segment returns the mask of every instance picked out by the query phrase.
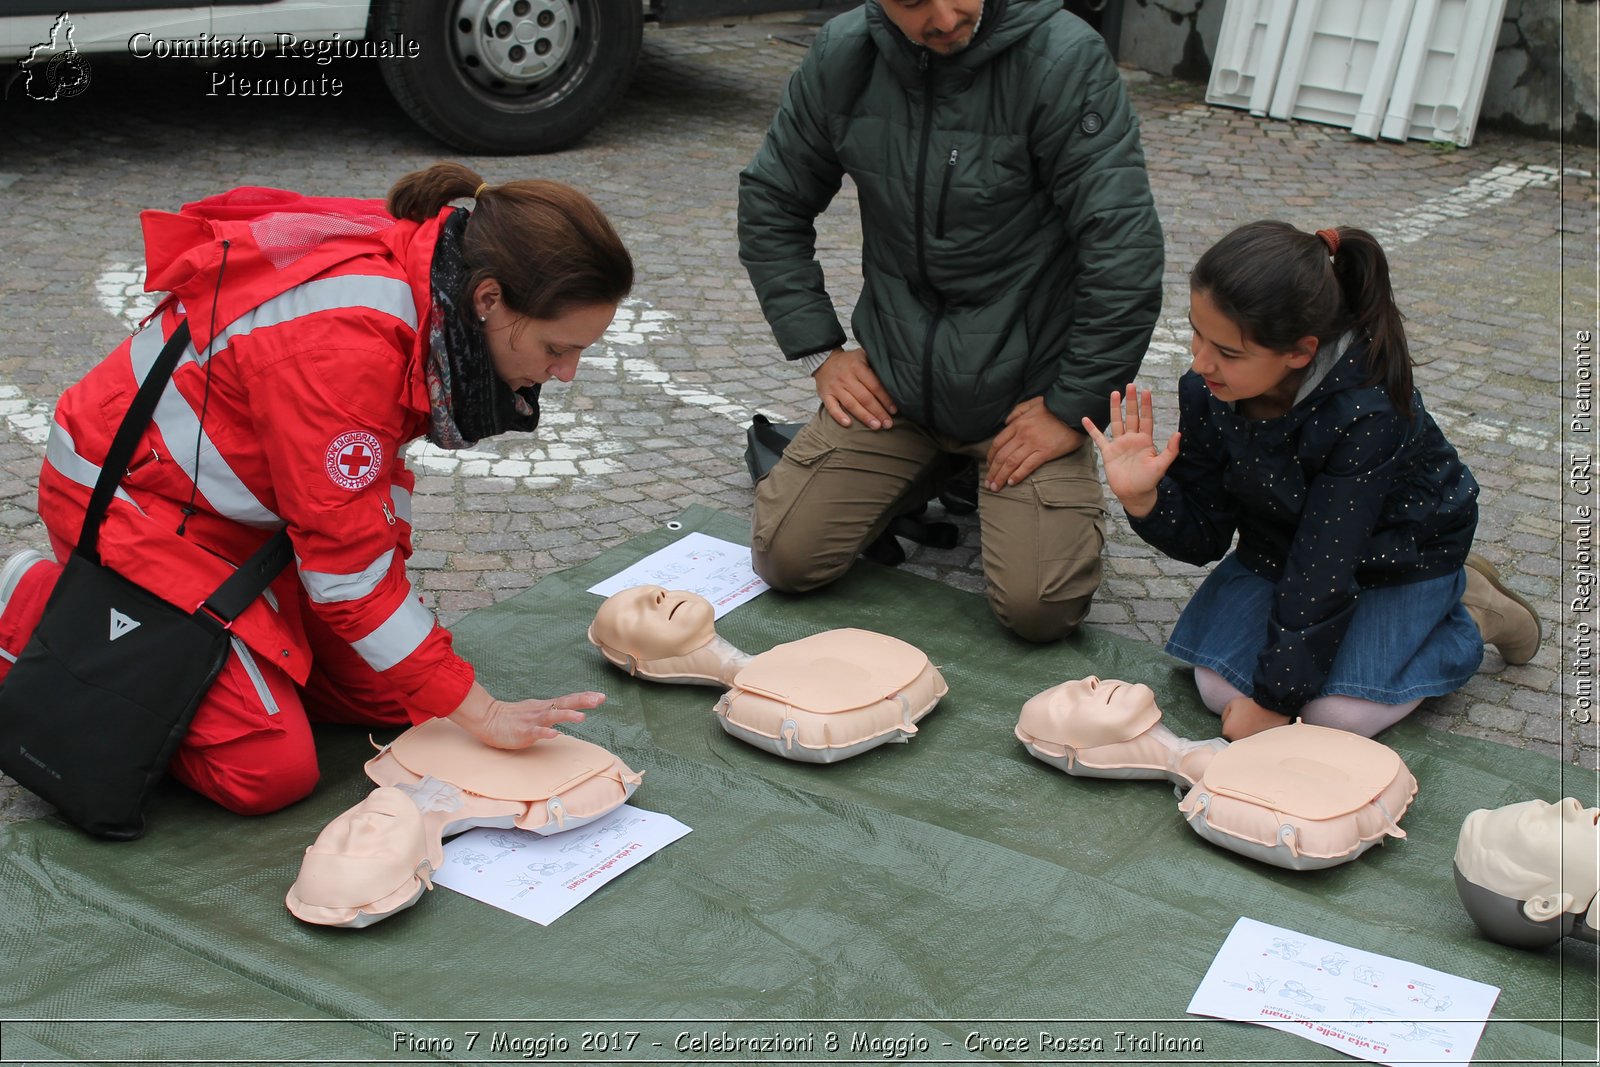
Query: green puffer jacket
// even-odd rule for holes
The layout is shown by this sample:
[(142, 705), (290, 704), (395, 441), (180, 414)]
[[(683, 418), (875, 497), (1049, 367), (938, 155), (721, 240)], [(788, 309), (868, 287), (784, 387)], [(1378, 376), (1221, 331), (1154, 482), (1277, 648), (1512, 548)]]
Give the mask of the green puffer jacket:
[(815, 222), (849, 173), (858, 189), (863, 232), (863, 289), (852, 319), (853, 332), (903, 416), (967, 443), (995, 435), (1016, 403), (1037, 396), (1074, 430), (1084, 415), (1104, 425), (1110, 392), (1134, 379), (1160, 308), (1164, 248), (1133, 116), (1117, 69), (1098, 35), (1054, 0), (989, 0), (971, 45), (948, 58), (911, 44), (886, 17), (876, 0), (827, 22), (791, 80), (764, 142), (740, 178), (739, 252), (780, 347), (788, 359), (830, 350), (846, 342), (815, 256)]

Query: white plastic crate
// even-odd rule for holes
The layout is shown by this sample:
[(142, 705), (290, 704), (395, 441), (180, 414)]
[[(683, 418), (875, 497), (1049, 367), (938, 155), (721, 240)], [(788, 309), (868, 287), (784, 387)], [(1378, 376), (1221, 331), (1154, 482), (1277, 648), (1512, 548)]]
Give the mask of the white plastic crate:
[(1470, 145), (1506, 0), (1227, 0), (1206, 99), (1209, 103), (1246, 109), (1255, 114), (1320, 122), (1347, 128), (1366, 138), (1445, 140)]
[(1206, 97), (1209, 103), (1247, 109), (1258, 116), (1266, 114), (1292, 22), (1297, 0), (1229, 0), (1224, 10), (1217, 51), (1212, 67)]

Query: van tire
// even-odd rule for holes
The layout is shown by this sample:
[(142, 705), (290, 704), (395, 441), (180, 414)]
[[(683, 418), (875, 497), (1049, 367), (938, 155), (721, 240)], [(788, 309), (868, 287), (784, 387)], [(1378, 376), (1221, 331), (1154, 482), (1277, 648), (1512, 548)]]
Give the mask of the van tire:
[[(380, 60), (384, 81), (403, 110), (426, 131), (458, 150), (488, 154), (542, 153), (568, 146), (592, 129), (625, 92), (635, 72), (642, 43), (643, 17), (641, 0), (378, 0), (372, 39), (389, 44), (396, 54)], [(528, 67), (547, 58), (548, 66), (529, 75)], [(532, 55), (534, 45), (544, 50), (543, 58)], [(552, 23), (554, 32), (537, 28)]]

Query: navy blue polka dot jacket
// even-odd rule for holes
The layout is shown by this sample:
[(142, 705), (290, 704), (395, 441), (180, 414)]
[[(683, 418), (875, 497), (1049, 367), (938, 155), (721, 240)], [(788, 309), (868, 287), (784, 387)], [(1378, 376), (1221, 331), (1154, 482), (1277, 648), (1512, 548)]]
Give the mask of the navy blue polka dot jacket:
[(1202, 378), (1191, 370), (1179, 382), (1181, 453), (1159, 485), (1157, 506), (1143, 520), (1130, 520), (1135, 533), (1168, 556), (1198, 565), (1222, 559), (1238, 532), (1237, 558), (1252, 572), (1276, 584), (1269, 639), (1254, 672), (1254, 699), (1268, 709), (1291, 715), (1317, 694), (1326, 679), (1363, 587), (1412, 583), (1461, 569), (1472, 542), (1477, 519), (1478, 484), (1414, 393), (1410, 420), (1400, 415), (1382, 386), (1365, 386), (1365, 343), (1353, 343), (1318, 385), (1280, 418), (1247, 419), (1211, 395)]

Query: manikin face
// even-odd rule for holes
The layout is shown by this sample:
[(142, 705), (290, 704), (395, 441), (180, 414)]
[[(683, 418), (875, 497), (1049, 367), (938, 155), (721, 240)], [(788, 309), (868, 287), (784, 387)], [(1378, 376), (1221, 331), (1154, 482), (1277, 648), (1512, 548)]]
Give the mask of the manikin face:
[(884, 14), (909, 40), (942, 55), (953, 55), (965, 49), (971, 42), (983, 9), (982, 0), (879, 0)]
[(1240, 326), (1221, 312), (1206, 292), (1192, 289), (1190, 310), (1192, 367), (1218, 399), (1231, 403), (1262, 397), (1279, 401), (1286, 406), (1291, 403), (1300, 377), (1298, 373), (1310, 363), (1317, 349), (1316, 338), (1302, 338), (1290, 352), (1279, 352), (1247, 340)]
[(410, 817), (417, 810), (411, 800), (396, 788), (378, 788), (364, 800), (331, 821), (317, 837), (312, 850), (340, 855), (364, 857), (388, 855), (405, 850), (407, 833), (416, 821)]
[(514, 390), (552, 380), (571, 382), (575, 376), (582, 351), (598, 341), (612, 322), (617, 309), (613, 304), (579, 305), (552, 319), (538, 319), (513, 313), (503, 302), (498, 284), (490, 279), (479, 284), (474, 295), (474, 311), (484, 320), (481, 324), (497, 376)]
[(1141, 711), (1155, 704), (1154, 692), (1147, 685), (1114, 680), (1101, 680), (1094, 676), (1063, 683), (1048, 691), (1053, 709), (1090, 713)]
[(641, 661), (661, 660), (686, 655), (714, 639), (714, 610), (709, 601), (695, 593), (684, 591), (668, 591), (658, 586), (638, 586), (612, 595), (598, 610), (593, 628), (594, 636), (606, 647), (631, 655)]
[(420, 813), (410, 799), (395, 787), (381, 787), (328, 824), (307, 851), (296, 887), (299, 896), (308, 903), (326, 907), (358, 907), (376, 901), (407, 883), (428, 856)]
[(1088, 677), (1058, 684), (1032, 697), (1024, 704), (1018, 727), (1036, 738), (1084, 750), (1129, 740), (1150, 727), (1160, 716), (1153, 692), (1147, 685)]
[(1462, 870), (1485, 888), (1517, 900), (1563, 900), (1550, 906), (1553, 913), (1570, 909), (1572, 903), (1584, 908), (1597, 892), (1597, 874), (1594, 868), (1600, 836), (1600, 808), (1583, 808), (1577, 799), (1569, 797), (1554, 805), (1538, 799), (1474, 813), (1468, 817), (1462, 834), (1463, 858), (1471, 861)]

